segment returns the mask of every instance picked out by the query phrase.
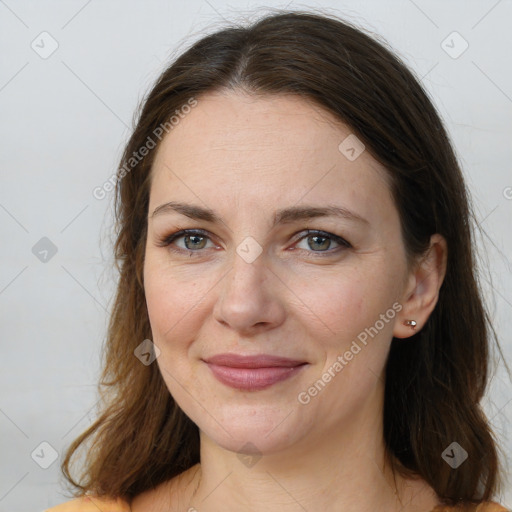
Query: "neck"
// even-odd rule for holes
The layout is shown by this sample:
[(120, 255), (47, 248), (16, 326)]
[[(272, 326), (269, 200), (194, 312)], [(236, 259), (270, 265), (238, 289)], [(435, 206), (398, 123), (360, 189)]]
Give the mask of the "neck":
[[(222, 510), (228, 512), (243, 510), (258, 512), (295, 512), (301, 510), (314, 511), (373, 512), (380, 509), (389, 512), (428, 512), (439, 503), (433, 490), (421, 480), (406, 480), (393, 474), (383, 439), (382, 411), (369, 415), (363, 410), (346, 425), (325, 431), (285, 450), (263, 455), (254, 454), (244, 455), (225, 450), (201, 431), (201, 463), (194, 474), (190, 503), (188, 510), (206, 512)], [(375, 404), (369, 404), (371, 411)]]

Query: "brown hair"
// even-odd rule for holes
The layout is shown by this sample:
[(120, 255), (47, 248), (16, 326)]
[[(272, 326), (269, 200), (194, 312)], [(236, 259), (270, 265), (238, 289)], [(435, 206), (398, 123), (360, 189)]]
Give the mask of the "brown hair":
[[(65, 476), (77, 488), (76, 495), (87, 492), (128, 499), (171, 478), (199, 462), (199, 428), (181, 411), (166, 387), (156, 364), (145, 366), (134, 356), (134, 349), (146, 338), (152, 339), (145, 299), (142, 275), (146, 237), (151, 168), (156, 149), (135, 164), (129, 160), (170, 117), (193, 98), (221, 89), (240, 89), (254, 95), (293, 94), (324, 108), (351, 128), (374, 158), (389, 170), (393, 195), (400, 215), (405, 246), (411, 262), (427, 249), (431, 234), (440, 233), (448, 243), (447, 271), (437, 304), (425, 326), (409, 340), (393, 339), (386, 367), (384, 432), (387, 449), (396, 459), (396, 469), (406, 476), (421, 476), (446, 503), (487, 500), (497, 491), (499, 462), (493, 434), (479, 404), (488, 383), (489, 339), (494, 334), (479, 291), (473, 252), (472, 214), (462, 174), (444, 126), (421, 84), (407, 68), (384, 44), (343, 20), (314, 13), (283, 11), (266, 16), (247, 27), (227, 27), (198, 41), (163, 72), (144, 101), (135, 128), (125, 148), (117, 181), (115, 207), (117, 224), (115, 258), (120, 277), (108, 331), (100, 390), (104, 401), (98, 419), (72, 443), (61, 466)], [(440, 455), (454, 440), (468, 452), (469, 460), (454, 471)], [(80, 479), (76, 482), (70, 474), (71, 458), (86, 441), (92, 441)]]

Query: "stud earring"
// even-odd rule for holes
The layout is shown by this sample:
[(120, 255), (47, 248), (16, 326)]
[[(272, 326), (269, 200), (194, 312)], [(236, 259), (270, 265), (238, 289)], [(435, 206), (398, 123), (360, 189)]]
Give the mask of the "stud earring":
[(417, 322), (414, 320), (406, 320), (402, 323), (404, 323), (404, 325), (409, 326), (414, 330), (416, 328)]

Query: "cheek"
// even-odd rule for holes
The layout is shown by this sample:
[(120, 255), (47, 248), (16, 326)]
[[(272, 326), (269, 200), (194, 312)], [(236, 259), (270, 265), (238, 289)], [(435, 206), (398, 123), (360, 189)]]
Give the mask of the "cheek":
[(190, 268), (178, 268), (167, 265), (155, 256), (147, 255), (144, 272), (144, 287), (148, 313), (155, 342), (160, 341), (161, 344), (168, 344), (170, 340), (184, 340), (185, 333), (192, 333), (199, 325), (199, 317), (204, 307), (205, 298), (215, 283), (211, 272), (208, 276), (201, 277), (194, 273), (196, 265), (189, 265)]
[(196, 369), (189, 364), (189, 349), (193, 340), (197, 337), (197, 333), (204, 320), (204, 304), (201, 300), (207, 292), (201, 280), (178, 279), (179, 272), (161, 265), (154, 265), (152, 259), (148, 258), (145, 270), (144, 284), (148, 313), (152, 334), (152, 340), (161, 351), (156, 361), (163, 379), (170, 393), (179, 404), (186, 404), (190, 397), (185, 390), (190, 388), (195, 379), (194, 374)]
[[(383, 370), (391, 341), (396, 309), (392, 307), (398, 294), (394, 276), (398, 271), (389, 260), (387, 264), (380, 258), (375, 258), (369, 264), (353, 265), (349, 270), (340, 270), (330, 275), (318, 276), (314, 286), (300, 287), (297, 292), (311, 308), (314, 313), (311, 317), (312, 323), (302, 322), (309, 331), (308, 336), (322, 355), (319, 359), (321, 366), (320, 373), (325, 372), (335, 373), (338, 377), (332, 389), (353, 389), (355, 394), (367, 392), (375, 383), (375, 379)], [(341, 355), (343, 368), (340, 374), (333, 365)]]
[(314, 393), (317, 380), (327, 379), (329, 383), (318, 394), (322, 398), (314, 403), (316, 407), (336, 413), (329, 417), (334, 424), (342, 416), (348, 416), (360, 406), (367, 398), (375, 393), (380, 381), (389, 350), (396, 311), (393, 307), (395, 294), (393, 281), (382, 272), (383, 268), (375, 265), (368, 274), (354, 271), (345, 276), (341, 275), (325, 280), (324, 293), (310, 292), (309, 299), (315, 306), (315, 312), (329, 328), (321, 330), (311, 326), (308, 336), (322, 355), (318, 369), (310, 384)]
[(315, 278), (299, 278), (294, 280), (290, 286), (296, 295), (304, 304), (314, 321), (310, 326), (321, 326), (327, 337), (331, 336), (335, 341), (341, 339), (346, 340), (356, 335), (366, 327), (375, 323), (381, 313), (385, 313), (393, 304), (394, 291), (390, 281), (386, 282), (381, 266), (376, 264), (368, 266), (368, 270), (354, 266), (333, 272), (317, 273)]

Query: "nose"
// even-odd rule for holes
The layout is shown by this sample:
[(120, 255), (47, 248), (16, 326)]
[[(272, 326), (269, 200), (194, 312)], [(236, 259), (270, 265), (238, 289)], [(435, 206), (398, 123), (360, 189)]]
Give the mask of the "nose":
[(248, 263), (235, 252), (231, 262), (231, 267), (220, 284), (219, 290), (213, 313), (216, 320), (223, 325), (231, 329), (241, 336), (250, 336), (278, 326), (284, 322), (286, 311), (284, 302), (283, 283), (270, 268), (268, 262), (262, 253), (256, 260)]

